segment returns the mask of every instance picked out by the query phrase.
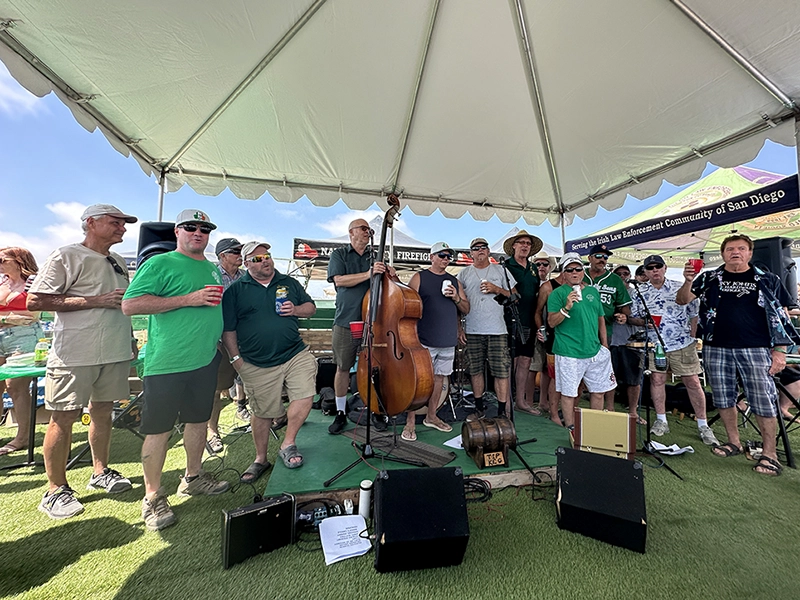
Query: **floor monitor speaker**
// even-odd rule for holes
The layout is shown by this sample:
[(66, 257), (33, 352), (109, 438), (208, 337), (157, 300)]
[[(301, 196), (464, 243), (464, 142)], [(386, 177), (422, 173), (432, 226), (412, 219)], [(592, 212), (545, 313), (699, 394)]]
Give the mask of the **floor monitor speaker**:
[(647, 527), (644, 488), (644, 477), (641, 463), (567, 448), (557, 448), (557, 491), (556, 500), (557, 522), (560, 528), (587, 536), (607, 543), (643, 553), (645, 552)]
[(469, 528), (462, 472), (460, 468), (405, 469), (382, 471), (375, 481), (374, 509), (376, 541), (375, 569), (380, 572), (400, 571), (457, 565), (462, 562), (469, 538)]
[(176, 237), (174, 231), (175, 224), (172, 222), (143, 222), (140, 227), (137, 255), (137, 267), (153, 256), (172, 251), (176, 249)]

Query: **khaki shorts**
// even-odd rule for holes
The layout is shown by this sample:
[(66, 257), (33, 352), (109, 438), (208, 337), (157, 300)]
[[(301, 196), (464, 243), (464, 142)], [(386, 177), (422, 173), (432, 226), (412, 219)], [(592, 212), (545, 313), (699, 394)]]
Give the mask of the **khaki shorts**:
[(332, 349), (335, 362), (339, 371), (349, 372), (355, 364), (359, 346), (359, 342), (352, 340), (352, 335), (349, 328), (334, 325), (332, 331)]
[[(679, 350), (666, 352), (668, 367), (674, 375), (679, 377), (702, 374), (702, 367), (696, 349), (696, 342), (692, 342), (691, 344)], [(651, 350), (649, 354), (649, 365), (654, 365), (654, 354)]]
[(547, 365), (546, 354), (544, 343), (537, 339), (536, 342), (530, 368), (529, 370), (533, 372), (540, 372), (545, 371)]
[(58, 411), (67, 411), (80, 409), (87, 406), (90, 402), (111, 402), (129, 398), (130, 390), (128, 379), (131, 361), (121, 362), (89, 366), (48, 368), (45, 377), (45, 404), (48, 409)]
[(298, 400), (312, 397), (316, 392), (316, 385), (317, 361), (308, 350), (303, 350), (285, 363), (269, 368), (262, 368), (243, 361), (239, 370), (250, 405), (251, 410), (257, 417), (265, 419), (273, 419), (282, 417), (286, 412), (280, 397), (285, 386), (290, 401)]
[(222, 358), (217, 372), (216, 391), (222, 391), (230, 389), (234, 384), (236, 375), (236, 371), (232, 364), (229, 361), (226, 353), (222, 353)]

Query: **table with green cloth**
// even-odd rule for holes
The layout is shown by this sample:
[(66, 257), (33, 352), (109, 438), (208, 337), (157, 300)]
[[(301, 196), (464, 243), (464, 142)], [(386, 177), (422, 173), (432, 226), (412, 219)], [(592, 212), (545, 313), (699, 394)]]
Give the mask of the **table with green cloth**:
[(27, 461), (23, 463), (1, 467), (0, 469), (5, 470), (26, 466), (31, 466), (35, 465), (34, 456), (34, 448), (37, 404), (38, 396), (38, 378), (44, 376), (46, 372), (46, 367), (26, 366), (11, 366), (5, 364), (0, 367), (0, 382), (9, 379), (30, 377), (34, 378), (31, 387), (31, 410), (27, 454)]

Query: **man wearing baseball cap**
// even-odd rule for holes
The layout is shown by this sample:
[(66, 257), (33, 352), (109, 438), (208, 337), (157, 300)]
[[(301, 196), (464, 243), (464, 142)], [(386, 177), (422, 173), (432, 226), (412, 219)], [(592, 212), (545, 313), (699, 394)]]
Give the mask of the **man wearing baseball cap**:
[[(666, 267), (664, 259), (658, 255), (650, 255), (642, 263), (649, 276), (649, 282), (639, 286), (634, 302), (633, 315), (628, 321), (633, 325), (647, 326), (649, 342), (654, 346), (660, 342), (655, 332), (656, 326), (663, 341), (669, 368), (675, 376), (680, 376), (685, 386), (696, 417), (700, 437), (704, 444), (717, 447), (719, 443), (706, 420), (706, 398), (698, 376), (703, 370), (697, 353), (695, 334), (700, 300), (695, 299), (688, 304), (680, 305), (676, 302), (677, 293), (683, 284), (666, 278)], [(650, 377), (650, 388), (657, 419), (651, 428), (651, 434), (660, 437), (670, 432), (666, 414), (666, 372), (652, 371)], [(645, 303), (651, 315), (660, 317), (660, 323), (646, 322)], [(652, 364), (652, 352), (650, 358)]]
[[(224, 446), (218, 428), (220, 414), (223, 406), (221, 398), (221, 391), (230, 389), (236, 384), (238, 395), (237, 417), (244, 421), (250, 421), (250, 416), (246, 406), (247, 401), (240, 380), (237, 384), (237, 375), (235, 369), (230, 365), (229, 361), (221, 360), (217, 377), (217, 382), (213, 409), (208, 425), (209, 432), (208, 447), (211, 452), (218, 453), (222, 451)], [(245, 273), (242, 269), (241, 242), (234, 238), (223, 238), (216, 243), (215, 253), (219, 262), (217, 266), (221, 277), (224, 290), (228, 289), (232, 283), (240, 278)]]
[(217, 227), (202, 210), (188, 209), (180, 212), (175, 224), (176, 250), (152, 257), (139, 268), (122, 301), (122, 308), (126, 315), (143, 314), (151, 315), (148, 331), (148, 349), (144, 367), (144, 397), (140, 430), (145, 436), (142, 448), (145, 494), (142, 504), (142, 516), (148, 530), (158, 530), (172, 525), (176, 519), (161, 485), (162, 473), (170, 436), (179, 417), (184, 426), (184, 447), (186, 455), (186, 470), (177, 490), (178, 496), (189, 496), (224, 493), (230, 485), (201, 470), (201, 462), (206, 440), (207, 425), (213, 406), (218, 367), (223, 355), (217, 350), (223, 327), (221, 301), (223, 286), (219, 270), (204, 257), (210, 234)]
[(55, 312), (56, 320), (52, 347), (48, 356), (45, 389), (46, 407), (53, 410), (42, 447), (49, 487), (38, 508), (53, 519), (63, 519), (82, 513), (84, 508), (67, 482), (66, 469), (72, 436), (72, 425), (88, 405), (91, 421), (88, 438), (92, 453), (93, 471), (87, 489), (118, 493), (132, 488), (129, 480), (108, 466), (113, 402), (129, 398), (128, 377), (131, 359), (137, 346), (132, 341), (131, 319), (122, 313), (120, 306), (129, 279), (125, 259), (109, 250), (111, 246), (121, 242), (128, 223), (135, 223), (138, 219), (109, 204), (97, 204), (87, 207), (81, 218), (85, 238), (82, 242), (61, 247), (50, 255), (32, 284), (27, 297), (27, 310)]
[(560, 262), (566, 283), (552, 292), (548, 298), (548, 323), (554, 328), (555, 336), (553, 347), (555, 358), (556, 391), (561, 393), (563, 415), (565, 424), (571, 430), (574, 426), (574, 406), (577, 399), (580, 382), (584, 381), (590, 394), (590, 408), (602, 410), (604, 394), (617, 386), (612, 369), (603, 309), (598, 291), (584, 280), (584, 268), (581, 257), (576, 253), (566, 253)]

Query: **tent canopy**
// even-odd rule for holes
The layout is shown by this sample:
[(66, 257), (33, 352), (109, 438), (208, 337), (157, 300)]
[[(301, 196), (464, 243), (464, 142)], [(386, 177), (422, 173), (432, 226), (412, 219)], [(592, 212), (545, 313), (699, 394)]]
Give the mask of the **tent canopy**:
[(0, 59), (23, 86), (41, 97), (53, 90), (88, 131), (99, 127), (116, 150), (133, 155), (147, 174), (164, 175), (169, 191), (187, 184), (201, 194), (217, 195), (227, 187), (238, 197), (256, 199), (268, 190), (278, 201), (292, 202), (306, 194), (315, 204), (329, 206), (342, 198), (352, 209), (364, 209), (391, 191), (418, 216), (438, 210), (455, 219), (467, 212), (477, 219), (562, 223), (621, 206), (628, 193), (640, 199), (654, 195), (664, 178), (677, 185), (697, 179), (709, 158), (722, 167), (751, 161), (767, 138), (788, 145), (794, 144), (795, 99), (800, 93), (800, 4), (794, 0), (755, 2), (743, 0), (516, 0), (488, 2), (484, 0), (376, 2), (372, 0), (297, 0), (289, 2), (187, 0), (102, 3), (92, 0), (3, 0), (0, 4)]
[(566, 242), (565, 250), (586, 254), (593, 245), (603, 244), (614, 251), (615, 259), (638, 263), (651, 254), (661, 254), (669, 266), (682, 266), (687, 259), (702, 255), (707, 264), (715, 265), (721, 262), (719, 248), (724, 238), (734, 233), (746, 234), (753, 239), (779, 237), (796, 238), (800, 222), (800, 201), (797, 175), (785, 177), (764, 171), (745, 167), (738, 167), (731, 169), (718, 169), (686, 189), (656, 205), (626, 220), (581, 239)]

